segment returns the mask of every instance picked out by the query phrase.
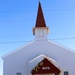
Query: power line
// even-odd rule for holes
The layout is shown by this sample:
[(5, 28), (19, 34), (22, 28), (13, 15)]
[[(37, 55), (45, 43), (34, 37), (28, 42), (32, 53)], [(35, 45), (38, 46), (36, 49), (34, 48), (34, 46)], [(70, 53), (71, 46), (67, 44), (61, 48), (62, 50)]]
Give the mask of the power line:
[(7, 38), (5, 37), (26, 37), (30, 36), (29, 37), (34, 35), (9, 35), (7, 36), (0, 36), (0, 37), (4, 38), (3, 37)]
[[(0, 35), (0, 37), (2, 37), (2, 38), (5, 37), (5, 38), (8, 37), (9, 38), (9, 37), (33, 37), (33, 35), (21, 35), (21, 34), (20, 35), (16, 35), (14, 34), (14, 35), (11, 34), (11, 35)], [(59, 33), (59, 34), (50, 34), (52, 37), (53, 35), (75, 35), (75, 33), (64, 33), (62, 34), (62, 33)], [(72, 37), (67, 37), (67, 38), (72, 38)], [(74, 37), (73, 38), (74, 38)]]
[[(18, 7), (14, 6), (16, 7), (0, 7), (0, 9), (6, 9), (6, 8), (10, 9), (14, 9), (18, 8), (16, 9), (22, 8), (26, 9), (27, 8), (33, 8), (31, 9), (36, 8), (38, 7), (36, 6), (34, 7), (30, 6), (32, 7), (27, 6), (29, 7), (23, 6)], [(45, 5), (47, 6), (43, 6), (43, 8), (50, 7), (56, 7), (54, 8), (60, 7), (58, 8), (63, 7), (75, 7), (74, 5), (68, 6), (53, 6)]]
[[(23, 20), (0, 20), (0, 22), (12, 22), (23, 21), (34, 21), (36, 19), (25, 19)], [(75, 17), (71, 18), (56, 18), (44, 19), (47, 20), (66, 20), (70, 19), (72, 19), (70, 20), (75, 19)]]
[[(9, 9), (5, 10), (7, 9), (4, 10), (0, 9), (0, 12), (33, 12), (37, 10), (33, 9), (35, 10), (29, 9), (31, 10), (25, 9), (15, 9), (13, 10), (14, 9), (9, 10), (11, 9), (7, 10)], [(57, 9), (51, 8), (53, 9), (44, 9), (44, 11), (64, 11), (75, 10), (75, 8), (67, 8)]]
[(75, 6), (51, 6), (47, 5), (43, 7), (56, 7), (54, 8), (59, 7), (59, 8), (62, 7), (75, 7)]
[[(36, 6), (32, 7), (0, 7), (0, 9), (28, 9), (26, 8), (32, 9), (36, 9), (38, 7)], [(52, 8), (75, 8), (75, 6), (50, 6), (46, 5), (46, 6), (41, 7), (44, 8), (49, 8), (47, 7)]]
[[(10, 34), (10, 35), (0, 35), (0, 37), (2, 37), (2, 38), (5, 37), (5, 38), (8, 37), (9, 38), (9, 37), (28, 37), (29, 36), (30, 37), (30, 36), (34, 36), (32, 34), (31, 35), (26, 35), (26, 34)], [(52, 37), (53, 35), (75, 35), (75, 33), (58, 33), (58, 34), (50, 34)], [(67, 37), (67, 38), (72, 38), (72, 37)], [(74, 37), (73, 38), (74, 38)]]
[(49, 39), (52, 40), (64, 40), (71, 39), (75, 39), (75, 37), (69, 37), (65, 38), (61, 38)]
[(6, 44), (17, 43), (21, 43), (28, 42), (32, 42), (30, 41), (11, 41), (9, 42), (0, 42), (0, 44)]
[[(0, 44), (8, 44), (19, 43), (31, 42), (33, 40), (29, 41), (16, 41), (4, 42), (0, 42)], [(61, 38), (49, 39), (50, 40), (66, 40), (71, 39), (75, 39), (75, 37), (69, 37), (65, 38)], [(43, 41), (43, 40), (42, 39), (42, 41)]]

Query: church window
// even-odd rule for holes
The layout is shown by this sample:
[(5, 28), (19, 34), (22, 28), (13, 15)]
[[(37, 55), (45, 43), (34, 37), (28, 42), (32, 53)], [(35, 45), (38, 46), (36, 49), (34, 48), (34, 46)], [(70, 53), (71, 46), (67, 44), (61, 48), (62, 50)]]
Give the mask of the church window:
[(68, 71), (64, 71), (64, 75), (69, 75)]
[(19, 72), (15, 75), (22, 75), (21, 72)]

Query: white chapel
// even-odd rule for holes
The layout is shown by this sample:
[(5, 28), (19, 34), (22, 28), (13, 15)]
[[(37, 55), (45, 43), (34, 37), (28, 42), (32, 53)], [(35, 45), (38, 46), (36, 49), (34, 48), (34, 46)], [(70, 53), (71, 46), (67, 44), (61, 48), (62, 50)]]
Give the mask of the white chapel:
[(75, 52), (73, 52), (73, 51), (62, 46), (58, 44), (53, 42), (47, 38), (49, 32), (49, 28), (46, 25), (42, 9), (40, 1), (39, 3), (36, 22), (34, 29), (33, 27), (33, 35), (35, 36), (35, 40), (27, 44), (22, 47), (7, 54), (2, 57), (3, 61), (3, 75), (74, 75), (75, 73)]

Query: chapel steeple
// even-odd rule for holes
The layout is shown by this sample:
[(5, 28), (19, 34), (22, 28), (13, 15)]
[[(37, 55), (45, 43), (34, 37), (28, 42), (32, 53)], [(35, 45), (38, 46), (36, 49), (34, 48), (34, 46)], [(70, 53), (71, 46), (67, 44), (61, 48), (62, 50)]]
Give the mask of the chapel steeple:
[(39, 3), (37, 15), (35, 27), (33, 29), (33, 35), (35, 35), (35, 40), (47, 40), (48, 31), (49, 29), (46, 25), (43, 13), (40, 1)]
[(39, 3), (37, 16), (36, 23), (35, 27), (46, 27), (46, 25), (43, 13), (40, 1)]

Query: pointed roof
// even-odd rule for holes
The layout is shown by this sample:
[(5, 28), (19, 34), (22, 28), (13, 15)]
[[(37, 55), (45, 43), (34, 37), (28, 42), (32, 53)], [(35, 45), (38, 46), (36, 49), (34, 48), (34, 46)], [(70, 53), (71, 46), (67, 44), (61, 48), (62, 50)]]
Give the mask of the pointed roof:
[(44, 16), (42, 10), (41, 3), (39, 1), (38, 11), (37, 16), (36, 23), (35, 27), (46, 27), (46, 22), (45, 24)]
[(38, 64), (31, 72), (33, 75), (36, 74), (48, 74), (50, 73), (53, 74), (51, 73), (60, 74), (60, 72), (61, 72), (59, 68), (57, 67), (50, 61), (46, 58), (45, 58), (40, 62)]

